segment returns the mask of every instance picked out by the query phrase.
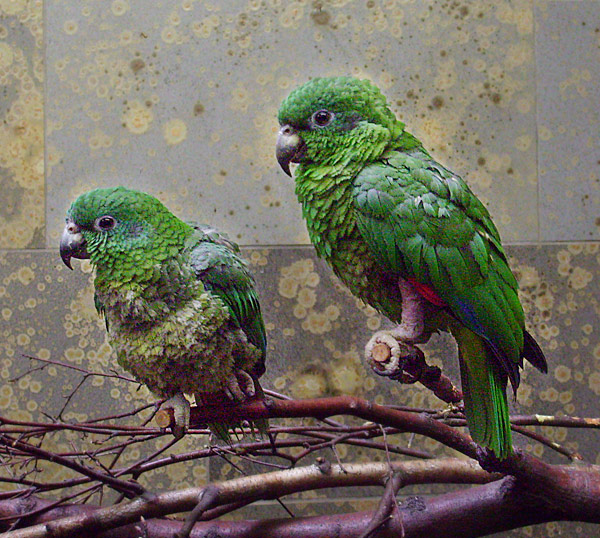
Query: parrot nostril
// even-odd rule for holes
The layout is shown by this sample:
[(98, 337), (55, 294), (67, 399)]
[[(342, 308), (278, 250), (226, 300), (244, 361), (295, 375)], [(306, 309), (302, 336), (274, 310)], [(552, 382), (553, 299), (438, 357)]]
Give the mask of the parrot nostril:
[(280, 131), (282, 135), (286, 135), (287, 136), (291, 134), (292, 134), (292, 130), (290, 126), (286, 125)]
[(68, 223), (66, 227), (67, 231), (71, 234), (75, 234), (79, 232), (79, 228), (76, 224), (72, 223)]

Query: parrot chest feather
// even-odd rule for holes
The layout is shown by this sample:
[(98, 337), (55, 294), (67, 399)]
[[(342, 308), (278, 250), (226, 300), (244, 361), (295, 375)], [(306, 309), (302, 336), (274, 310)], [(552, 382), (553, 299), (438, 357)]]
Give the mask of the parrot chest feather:
[(251, 361), (258, 361), (261, 353), (248, 342), (243, 332), (231, 324), (229, 312), (219, 298), (204, 290), (201, 282), (196, 281), (178, 292), (176, 299), (170, 294), (159, 294), (149, 299), (148, 289), (132, 285), (103, 289), (98, 294), (105, 308), (111, 344), (115, 350), (119, 364), (159, 396), (171, 396), (177, 393), (213, 392), (221, 389), (233, 374), (237, 357), (245, 357)]
[[(347, 177), (341, 178), (328, 177), (319, 181), (311, 180), (311, 170), (307, 167), (297, 171), (297, 185), (296, 192), (302, 205), (309, 235), (318, 255), (329, 263), (337, 277), (358, 297), (393, 320), (399, 321), (401, 316), (401, 297), (398, 285), (398, 276), (385, 270), (377, 261), (360, 233), (353, 208), (351, 180)], [(329, 183), (329, 188), (325, 188), (325, 183)]]

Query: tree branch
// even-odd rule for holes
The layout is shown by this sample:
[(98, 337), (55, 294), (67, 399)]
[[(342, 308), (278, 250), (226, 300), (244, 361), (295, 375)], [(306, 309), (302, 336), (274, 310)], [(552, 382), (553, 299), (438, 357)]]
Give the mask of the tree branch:
[[(474, 463), (453, 459), (392, 463), (393, 471), (402, 473), (403, 484), (440, 482), (489, 483), (472, 488), (433, 497), (409, 497), (400, 504), (400, 518), (389, 519), (380, 527), (377, 536), (398, 538), (403, 531), (406, 538), (426, 536), (430, 538), (469, 538), (553, 520), (575, 520), (600, 523), (600, 470), (598, 466), (560, 466), (538, 465), (529, 457), (521, 460), (516, 466), (527, 470), (524, 481), (521, 477), (507, 477), (500, 479), (481, 470)], [(69, 514), (61, 519), (6, 533), (4, 538), (23, 538), (80, 536), (128, 524), (122, 531), (99, 534), (103, 538), (130, 538), (132, 525), (144, 518), (148, 538), (164, 538), (181, 529), (181, 523), (148, 520), (148, 518), (191, 509), (196, 503), (202, 487), (159, 495), (153, 502), (139, 500), (123, 505), (97, 509), (89, 507), (64, 507), (45, 514), (44, 520)], [(334, 464), (326, 475), (316, 466), (236, 479), (211, 486), (218, 488), (214, 498), (221, 504), (241, 495), (266, 498), (289, 493), (304, 488), (381, 484), (389, 474), (388, 463), (370, 464), (346, 464), (344, 473)], [(373, 511), (349, 514), (276, 520), (223, 522), (215, 521), (195, 523), (190, 538), (207, 537), (217, 535), (232, 538), (264, 537), (314, 538), (333, 535), (346, 538), (359, 538), (376, 515)], [(0, 502), (0, 512), (23, 510), (18, 504), (44, 501), (20, 499)], [(541, 490), (539, 478), (545, 476)]]
[(392, 352), (389, 346), (383, 342), (375, 345), (370, 356), (365, 357), (367, 364), (377, 375), (387, 377), (405, 384), (411, 384), (419, 382), (434, 393), (438, 398), (447, 403), (458, 404), (463, 398), (462, 393), (452, 382), (448, 377), (444, 375), (439, 367), (431, 366), (426, 363), (424, 354), (421, 349), (417, 346), (398, 340), (397, 342), (402, 354), (398, 360), (392, 360)]
[[(246, 420), (313, 417), (318, 422), (282, 427), (273, 424), (269, 431), (273, 442), (246, 440), (224, 447), (203, 447), (189, 453), (167, 456), (163, 454), (173, 442), (170, 437), (149, 455), (120, 467), (116, 466), (130, 445), (167, 435), (156, 428), (113, 425), (112, 420), (141, 411), (95, 420), (80, 424), (19, 422), (1, 418), (2, 432), (0, 439), (0, 465), (10, 476), (1, 480), (26, 486), (0, 496), (0, 528), (10, 538), (77, 536), (172, 538), (175, 534), (192, 537), (221, 535), (229, 537), (288, 536), (295, 538), (330, 535), (343, 537), (378, 536), (436, 536), (466, 538), (557, 519), (600, 522), (600, 472), (598, 466), (552, 466), (527, 454), (517, 453), (501, 463), (490, 458), (460, 429), (466, 424), (461, 413), (384, 406), (349, 396), (294, 401), (273, 393), (273, 397), (237, 405), (192, 407), (192, 425), (199, 426), (211, 422), (238, 423)], [(67, 501), (108, 486), (130, 497), (144, 491), (137, 482), (122, 480), (123, 475), (136, 478), (150, 470), (223, 453), (269, 467), (296, 466), (300, 459), (312, 456), (317, 450), (334, 450), (337, 465), (319, 457), (317, 465), (281, 470), (129, 501), (103, 508), (86, 505), (66, 505)], [(311, 518), (237, 522), (203, 521), (215, 518), (256, 501), (272, 499), (303, 491), (334, 487), (384, 486), (391, 475), (378, 511)], [(456, 459), (433, 459), (426, 452), (389, 445), (387, 435), (405, 432), (427, 436), (471, 458), (479, 458), (495, 475), (482, 470), (475, 462)], [(563, 447), (556, 447), (540, 433), (523, 430), (526, 425), (583, 428), (600, 428), (600, 418), (529, 416), (512, 417), (513, 428), (573, 458), (577, 454)], [(420, 381), (450, 402), (458, 396), (454, 386), (416, 352), (413, 361), (408, 360), (398, 378), (406, 382)], [(484, 485), (431, 498), (409, 497), (398, 508), (396, 494), (399, 486), (419, 483), (475, 483)], [(92, 434), (101, 447), (93, 450), (75, 447), (60, 454), (44, 449), (46, 433), (71, 430), (81, 432), (82, 437)], [(343, 462), (335, 450), (340, 443), (356, 444), (387, 454), (386, 463), (355, 464)], [(61, 483), (43, 483), (36, 464), (39, 459), (51, 461), (82, 475)], [(37, 498), (38, 492), (83, 485), (86, 489), (51, 502)], [(194, 509), (186, 524), (157, 518)], [(393, 452), (426, 459), (419, 461), (390, 462)], [(348, 425), (332, 419), (338, 415), (354, 416), (360, 420)], [(98, 457), (106, 454), (114, 455), (106, 466)], [(272, 463), (264, 458), (281, 458), (283, 462)], [(99, 375), (76, 367), (84, 375)], [(193, 427), (190, 434), (207, 432)], [(26, 527), (12, 531), (11, 524)]]
[[(220, 483), (212, 484), (202, 488), (192, 488), (160, 494), (151, 500), (137, 499), (127, 503), (93, 510), (86, 510), (76, 514), (6, 533), (3, 538), (45, 538), (50, 535), (54, 538), (67, 537), (109, 529), (136, 522), (142, 517), (146, 519), (192, 510), (207, 489), (211, 490), (211, 507), (232, 503), (242, 498), (253, 501), (270, 499), (306, 490), (348, 486), (352, 487), (382, 485), (389, 475), (390, 467), (388, 463), (366, 463), (358, 464), (332, 465), (324, 473), (322, 466), (314, 465), (258, 475), (247, 476)], [(392, 471), (402, 473), (404, 485), (428, 483), (484, 483), (498, 479), (498, 475), (494, 475), (482, 470), (475, 462), (448, 458), (444, 459), (406, 462), (392, 462)], [(23, 508), (18, 506), (20, 500), (0, 501), (0, 513), (11, 508), (15, 511)], [(52, 512), (44, 515), (44, 521), (51, 516)], [(209, 522), (214, 526), (217, 522)]]
[(468, 436), (437, 420), (428, 415), (417, 414), (380, 405), (360, 398), (348, 396), (304, 400), (275, 400), (271, 399), (257, 400), (236, 405), (192, 407), (191, 412), (191, 423), (195, 425), (216, 422), (234, 423), (243, 420), (253, 420), (261, 418), (279, 418), (310, 417), (321, 419), (337, 415), (348, 415), (372, 422), (383, 424), (403, 431), (424, 435), (436, 440), (472, 458), (477, 458), (477, 446)]

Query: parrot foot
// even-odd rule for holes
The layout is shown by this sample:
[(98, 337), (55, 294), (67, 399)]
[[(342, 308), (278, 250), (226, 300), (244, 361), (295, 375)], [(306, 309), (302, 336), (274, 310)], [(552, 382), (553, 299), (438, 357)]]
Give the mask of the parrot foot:
[(239, 369), (234, 371), (234, 376), (229, 379), (224, 390), (227, 396), (233, 401), (242, 402), (256, 395), (256, 390), (253, 378), (244, 370)]
[(425, 340), (423, 319), (408, 322), (403, 320), (401, 324), (388, 331), (389, 334), (398, 341), (408, 344), (424, 343)]
[(401, 292), (402, 300), (402, 306), (401, 323), (389, 332), (397, 339), (408, 344), (424, 343), (428, 340), (430, 335), (425, 333), (425, 319), (427, 306), (427, 302), (413, 284), (408, 281), (403, 279), (399, 279), (398, 284)]
[(161, 406), (161, 410), (165, 409), (166, 410), (170, 409), (173, 413), (173, 421), (174, 423), (171, 428), (173, 434), (176, 439), (181, 439), (189, 427), (190, 421), (190, 404), (182, 393), (178, 393), (164, 402)]
[(398, 368), (401, 358), (403, 358), (403, 350), (400, 346), (398, 341), (390, 331), (382, 330), (374, 334), (365, 346), (365, 357), (369, 362), (373, 362), (377, 364), (385, 362), (387, 370), (395, 371)]
[(420, 381), (427, 386), (430, 380), (432, 371), (438, 374), (433, 381), (440, 377), (440, 370), (436, 367), (430, 367), (425, 363), (424, 354), (418, 347), (412, 344), (397, 340), (393, 332), (384, 330), (375, 333), (365, 347), (365, 359), (370, 368), (379, 375), (407, 384), (412, 384)]

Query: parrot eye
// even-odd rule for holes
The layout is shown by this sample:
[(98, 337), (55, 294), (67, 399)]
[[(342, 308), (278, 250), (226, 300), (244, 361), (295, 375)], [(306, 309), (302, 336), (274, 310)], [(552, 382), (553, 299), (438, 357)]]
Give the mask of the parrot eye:
[(312, 121), (316, 126), (320, 127), (324, 127), (330, 124), (334, 118), (334, 114), (327, 110), (323, 109), (316, 112), (312, 115)]
[(116, 225), (116, 220), (112, 217), (107, 215), (97, 218), (94, 225), (97, 231), (108, 231), (113, 229)]

